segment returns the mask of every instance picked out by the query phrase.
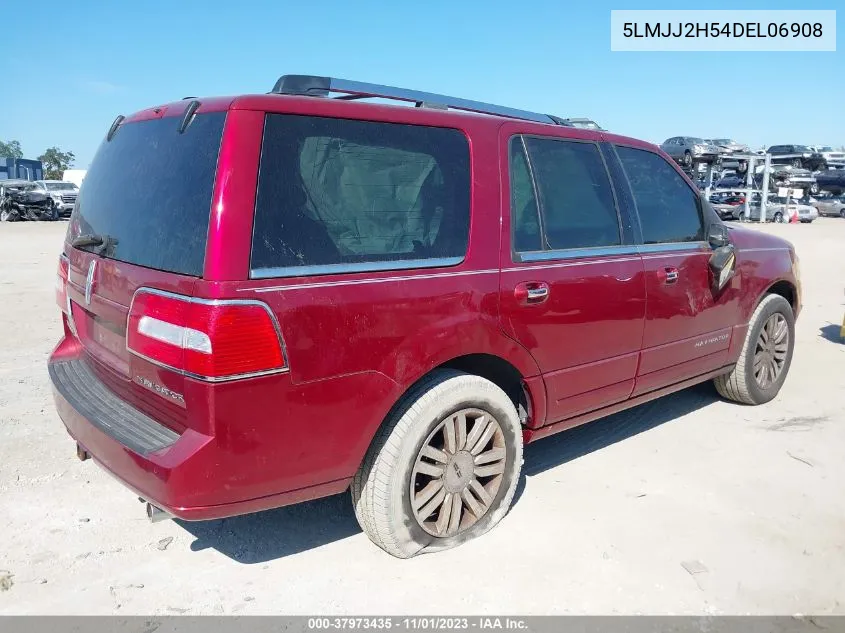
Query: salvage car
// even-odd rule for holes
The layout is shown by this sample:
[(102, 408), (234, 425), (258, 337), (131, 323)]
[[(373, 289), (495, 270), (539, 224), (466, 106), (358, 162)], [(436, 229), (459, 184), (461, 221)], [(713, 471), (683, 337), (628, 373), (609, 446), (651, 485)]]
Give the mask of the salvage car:
[[(269, 94), (179, 100), (116, 118), (92, 160), (58, 260), (56, 300), (63, 330), (47, 364), (57, 410), (82, 460), (91, 458), (144, 500), (150, 518), (210, 519), (248, 513), (349, 491), (361, 529), (377, 546), (400, 559), (453, 548), (490, 530), (506, 515), (520, 480), (524, 444), (711, 379), (723, 398), (754, 406), (776, 397), (789, 373), (802, 298), (796, 250), (778, 236), (725, 226), (671, 158), (649, 143), (614, 134), (571, 128), (547, 115), (433, 94), (329, 77), (281, 76)], [(382, 101), (411, 101), (421, 107), (389, 106)]]
[(817, 209), (819, 215), (828, 216), (837, 216), (845, 218), (845, 196), (839, 195), (814, 200), (811, 204)]
[(54, 206), (58, 212), (59, 216), (65, 217), (70, 216), (77, 198), (79, 190), (78, 186), (71, 182), (60, 181), (56, 180), (40, 180), (34, 182), (39, 191), (49, 196), (53, 201)]
[(724, 153), (731, 154), (747, 154), (751, 152), (748, 145), (740, 143), (732, 139), (721, 138), (723, 139), (712, 139), (711, 143), (722, 149)]
[(719, 147), (700, 138), (696, 137), (686, 137), (681, 136), (669, 138), (659, 146), (663, 151), (680, 163), (688, 167), (696, 163), (711, 163), (716, 161), (722, 153)]
[(835, 170), (830, 170), (816, 174), (815, 179), (819, 190), (828, 191), (836, 195), (840, 195), (845, 193), (845, 169), (839, 169)]
[(796, 168), (803, 168), (811, 171), (822, 171), (827, 169), (827, 163), (825, 158), (821, 153), (813, 151), (810, 147), (803, 145), (776, 145), (768, 148), (767, 151), (771, 156), (771, 162), (775, 164), (786, 164), (791, 165)]
[(811, 149), (815, 152), (821, 154), (824, 158), (828, 168), (835, 168), (840, 169), (845, 168), (845, 151), (835, 150), (830, 146), (823, 146), (821, 147), (812, 147)]
[(7, 222), (30, 220), (57, 220), (60, 215), (52, 198), (32, 181), (18, 180), (0, 180), (0, 221)]

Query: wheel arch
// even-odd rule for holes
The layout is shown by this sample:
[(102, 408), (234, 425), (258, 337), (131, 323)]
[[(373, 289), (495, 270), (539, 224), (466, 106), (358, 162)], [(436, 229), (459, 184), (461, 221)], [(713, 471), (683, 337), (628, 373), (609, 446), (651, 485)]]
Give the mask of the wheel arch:
[(441, 362), (418, 377), (397, 395), (381, 420), (369, 430), (369, 436), (366, 448), (360, 456), (356, 468), (365, 460), (370, 448), (378, 437), (379, 431), (401, 406), (407, 406), (406, 397), (412, 393), (434, 373), (441, 370), (454, 370), (482, 377), (492, 382), (501, 388), (514, 404), (523, 427), (533, 427), (542, 424), (545, 418), (546, 406), (546, 396), (545, 387), (541, 376), (526, 376), (511, 362), (501, 356), (486, 352), (477, 352), (458, 355)]
[(768, 286), (765, 290), (758, 298), (754, 308), (769, 294), (774, 294), (779, 295), (788, 301), (793, 310), (794, 314), (798, 313), (800, 307), (798, 304), (798, 291), (795, 284), (789, 280), (785, 279), (780, 279)]

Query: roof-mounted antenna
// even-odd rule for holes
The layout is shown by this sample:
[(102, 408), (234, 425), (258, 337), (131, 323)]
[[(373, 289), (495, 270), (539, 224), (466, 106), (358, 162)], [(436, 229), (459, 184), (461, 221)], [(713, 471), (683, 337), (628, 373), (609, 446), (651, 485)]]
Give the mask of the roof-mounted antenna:
[(118, 129), (121, 124), (126, 118), (122, 115), (118, 115), (112, 124), (107, 134), (106, 141), (110, 142), (116, 133)]

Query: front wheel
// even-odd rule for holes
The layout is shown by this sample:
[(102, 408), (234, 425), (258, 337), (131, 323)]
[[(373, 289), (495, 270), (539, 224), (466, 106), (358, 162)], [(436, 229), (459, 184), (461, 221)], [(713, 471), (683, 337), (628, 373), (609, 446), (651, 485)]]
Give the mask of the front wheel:
[(793, 167), (798, 168), (802, 167), (802, 163), (801, 159), (797, 158), (791, 161), (791, 163)]
[(840, 214), (839, 214), (844, 220), (845, 218), (845, 208), (844, 208), (840, 210)]
[(773, 218), (773, 222), (778, 223), (783, 223), (784, 221), (784, 217), (782, 213), (778, 212), (774, 214)]
[(395, 557), (409, 558), (419, 553), (449, 549), (487, 532), (503, 518), (509, 509), (517, 484), (522, 461), (522, 431), (514, 404), (497, 385), (481, 377), (451, 370), (440, 370), (431, 374), (405, 396), (385, 422), (352, 483), (351, 492), (356, 515), (363, 530), (374, 543)]
[(692, 159), (692, 155), (689, 151), (685, 151), (685, 153), (683, 159), (683, 164), (688, 167), (692, 165), (693, 160)]
[(740, 356), (734, 370), (713, 380), (717, 390), (722, 397), (744, 404), (755, 405), (766, 403), (776, 397), (784, 382), (790, 367), (794, 348), (794, 314), (791, 306), (785, 298), (779, 295), (769, 294), (764, 297), (753, 314)]

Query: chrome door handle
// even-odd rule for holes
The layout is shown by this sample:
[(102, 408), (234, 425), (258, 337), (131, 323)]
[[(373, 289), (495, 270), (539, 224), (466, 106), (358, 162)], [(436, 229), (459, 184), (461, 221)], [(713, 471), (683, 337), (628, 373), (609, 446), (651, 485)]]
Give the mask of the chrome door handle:
[(530, 305), (542, 303), (546, 301), (550, 294), (550, 287), (544, 282), (522, 282), (517, 284), (514, 290), (514, 296), (517, 301), (524, 305)]

